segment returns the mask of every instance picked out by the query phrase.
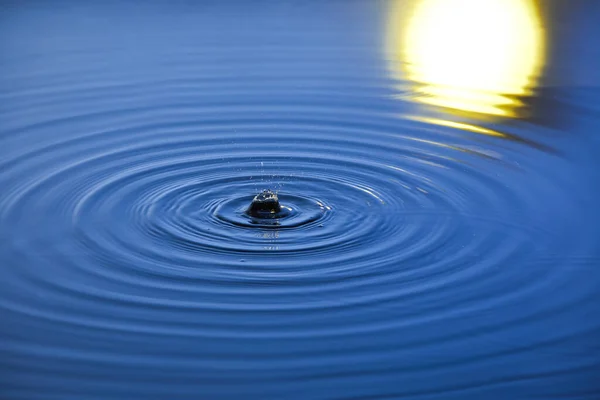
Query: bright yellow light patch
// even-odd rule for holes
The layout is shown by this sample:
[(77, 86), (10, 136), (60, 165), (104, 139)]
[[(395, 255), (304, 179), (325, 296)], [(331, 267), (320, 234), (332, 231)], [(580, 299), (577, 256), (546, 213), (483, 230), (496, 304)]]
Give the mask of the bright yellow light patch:
[[(402, 77), (423, 84), (419, 91), (419, 100), (431, 104), (466, 111), (497, 115), (513, 116), (515, 108), (520, 105), (514, 96), (526, 95), (534, 84), (543, 63), (543, 37), (539, 18), (533, 0), (414, 0), (411, 8), (411, 1), (395, 0), (391, 18), (390, 40), (395, 72), (401, 72)], [(408, 18), (403, 18), (401, 14), (408, 11)]]

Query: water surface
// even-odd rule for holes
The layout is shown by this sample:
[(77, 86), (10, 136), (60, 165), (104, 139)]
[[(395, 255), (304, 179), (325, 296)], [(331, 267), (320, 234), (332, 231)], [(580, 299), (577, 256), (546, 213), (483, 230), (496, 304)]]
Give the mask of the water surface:
[[(1, 2), (0, 30), (0, 399), (597, 399), (600, 394), (600, 272), (600, 160), (600, 54), (594, 41), (600, 36), (600, 8), (596, 1), (544, 2), (543, 7), (530, 0), (457, 1), (455, 8), (440, 0), (373, 1), (151, 2)], [(274, 223), (253, 220), (243, 212), (262, 189), (276, 190), (288, 214)]]

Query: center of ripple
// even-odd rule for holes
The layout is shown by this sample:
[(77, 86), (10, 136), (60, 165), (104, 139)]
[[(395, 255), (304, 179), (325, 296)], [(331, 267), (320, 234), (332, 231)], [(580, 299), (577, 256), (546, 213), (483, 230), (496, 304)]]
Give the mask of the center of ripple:
[(252, 228), (256, 227), (265, 228), (294, 228), (313, 223), (321, 219), (330, 208), (318, 200), (300, 196), (285, 194), (276, 194), (268, 189), (255, 196), (245, 196), (224, 201), (214, 210), (214, 216), (219, 220), (239, 226)]

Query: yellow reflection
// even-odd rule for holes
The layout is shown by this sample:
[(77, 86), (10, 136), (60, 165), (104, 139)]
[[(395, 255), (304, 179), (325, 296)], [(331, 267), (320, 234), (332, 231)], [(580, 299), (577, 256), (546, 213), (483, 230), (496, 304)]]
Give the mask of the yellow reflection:
[(487, 135), (492, 136), (507, 138), (508, 135), (494, 130), (465, 123), (434, 118), (422, 117), (417, 117), (407, 116), (406, 118), (412, 120), (434, 124), (444, 126)]
[(534, 0), (392, 0), (392, 8), (388, 43), (392, 58), (392, 69), (399, 79), (407, 79), (423, 84), (419, 91), (419, 100), (429, 104), (470, 112), (514, 117), (520, 104), (516, 97), (529, 94), (542, 67), (544, 52), (544, 41), (538, 13)]

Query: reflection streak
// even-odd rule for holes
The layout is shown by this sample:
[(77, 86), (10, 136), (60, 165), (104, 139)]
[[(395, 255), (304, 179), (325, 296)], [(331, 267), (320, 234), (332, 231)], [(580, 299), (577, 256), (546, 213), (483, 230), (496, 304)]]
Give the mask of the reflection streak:
[(417, 95), (420, 102), (456, 111), (504, 117), (520, 117), (519, 112), (523, 105), (518, 96), (530, 95), (544, 62), (544, 39), (535, 3), (531, 0), (413, 0), (408, 2), (396, 0), (392, 2), (388, 35), (388, 51), (391, 56), (392, 73), (399, 79), (406, 79), (418, 85)]

